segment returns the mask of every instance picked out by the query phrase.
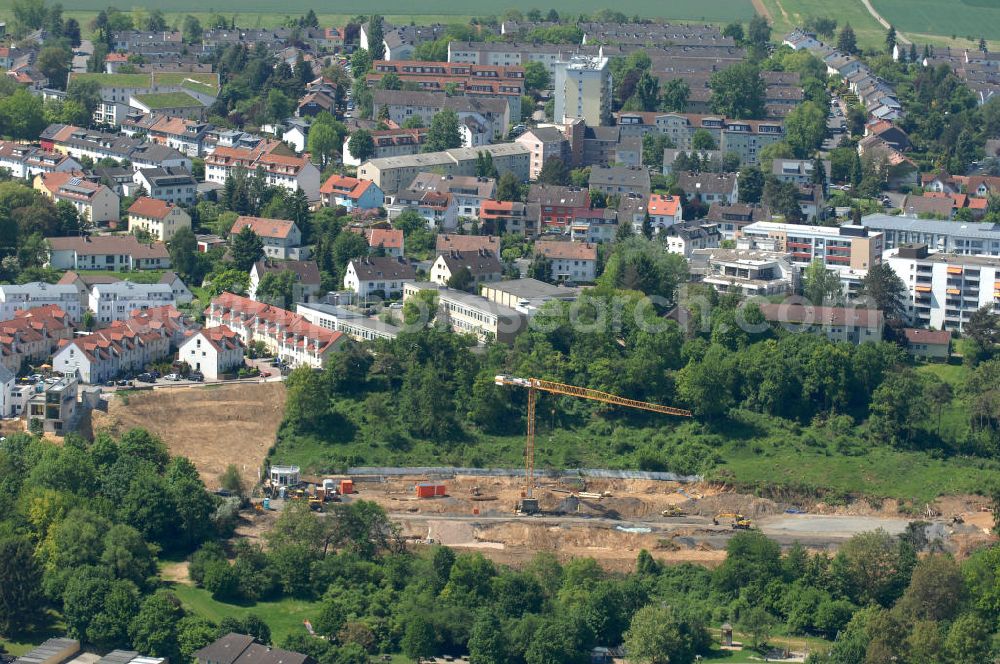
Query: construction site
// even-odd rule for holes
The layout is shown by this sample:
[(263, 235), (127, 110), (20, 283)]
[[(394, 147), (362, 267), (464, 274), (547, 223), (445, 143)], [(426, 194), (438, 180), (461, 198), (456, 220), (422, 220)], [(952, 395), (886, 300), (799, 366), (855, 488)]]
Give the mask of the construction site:
[[(643, 548), (663, 562), (721, 563), (729, 537), (743, 529), (758, 529), (787, 547), (797, 542), (815, 550), (833, 550), (854, 534), (879, 528), (898, 535), (913, 521), (927, 521), (927, 537), (959, 556), (992, 538), (993, 519), (983, 496), (945, 497), (904, 515), (898, 502), (860, 500), (832, 507), (816, 496), (790, 495), (779, 501), (740, 493), (728, 485), (697, 480), (684, 481), (577, 474), (535, 475), (532, 465), (517, 471), (458, 471), (446, 469), (358, 469), (350, 474), (322, 476), (305, 474), (293, 466), (265, 466), (281, 419), (285, 389), (280, 383), (172, 390), (131, 395), (127, 401), (118, 399), (94, 423), (95, 430), (106, 428), (117, 432), (140, 425), (162, 437), (172, 453), (190, 457), (211, 489), (228, 464), (235, 463), (249, 485), (259, 488), (238, 532), (253, 539), (268, 531), (288, 501), (306, 499), (317, 512), (327, 510), (331, 501), (371, 500), (383, 506), (413, 546), (437, 544), (478, 551), (497, 561), (516, 565), (545, 550), (563, 559), (590, 556), (609, 569), (629, 570)], [(208, 442), (203, 432), (210, 426), (212, 434)]]

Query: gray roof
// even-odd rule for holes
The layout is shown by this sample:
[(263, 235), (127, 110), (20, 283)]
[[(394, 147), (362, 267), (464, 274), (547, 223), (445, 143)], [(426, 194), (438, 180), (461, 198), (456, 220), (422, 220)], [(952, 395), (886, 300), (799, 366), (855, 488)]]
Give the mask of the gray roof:
[(402, 258), (369, 256), (352, 260), (351, 262), (360, 280), (369, 281), (377, 279), (394, 279), (399, 280), (414, 279), (417, 274), (413, 265)]
[(477, 96), (449, 96), (444, 92), (393, 90), (383, 90), (375, 89), (373, 93), (373, 104), (376, 109), (382, 106), (416, 106), (430, 108), (450, 109), (458, 113), (503, 114), (506, 110), (508, 102), (505, 98)]
[(531, 134), (541, 141), (546, 143), (566, 140), (565, 135), (559, 130), (554, 127), (539, 127), (530, 129), (526, 132)]
[[(51, 661), (58, 656), (68, 654), (71, 656), (79, 652), (80, 644), (78, 640), (66, 638), (50, 638), (26, 654), (16, 659), (14, 664), (40, 664)], [(66, 657), (62, 657), (55, 661), (64, 661)]]
[(623, 185), (643, 188), (647, 190), (650, 188), (650, 179), (648, 169), (642, 168), (610, 167), (592, 166), (589, 181), (590, 186), (599, 185)]
[(994, 240), (1000, 240), (1000, 224), (985, 222), (977, 223), (939, 220), (919, 219), (881, 214), (875, 214), (862, 217), (862, 225), (878, 230), (906, 231)]
[(510, 294), (521, 299), (531, 299), (552, 298), (557, 299), (576, 298), (583, 289), (579, 288), (552, 285), (532, 278), (524, 278), (488, 283), (482, 287)]
[(503, 268), (495, 252), (487, 249), (477, 251), (457, 251), (453, 250), (441, 253), (438, 259), (444, 262), (452, 276), (464, 266), (474, 276), (502, 273)]
[(230, 633), (194, 653), (195, 658), (200, 662), (210, 662), (214, 664), (233, 664), (254, 640), (252, 636)]

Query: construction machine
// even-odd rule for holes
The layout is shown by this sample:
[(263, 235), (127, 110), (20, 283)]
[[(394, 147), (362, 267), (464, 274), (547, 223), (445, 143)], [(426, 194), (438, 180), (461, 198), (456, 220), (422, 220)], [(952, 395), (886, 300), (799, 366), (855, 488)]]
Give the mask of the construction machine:
[(319, 497), (308, 497), (308, 503), (311, 510), (316, 511), (323, 511), (323, 499)]
[(687, 516), (686, 512), (676, 505), (670, 505), (660, 513), (664, 517), (678, 517)]
[(721, 519), (731, 519), (731, 529), (748, 530), (752, 529), (752, 522), (741, 514), (735, 513), (718, 513), (713, 519), (713, 524), (718, 526)]
[(526, 388), (528, 392), (527, 405), (527, 430), (525, 456), (526, 469), (524, 493), (517, 506), (517, 512), (523, 514), (536, 514), (539, 509), (538, 500), (533, 496), (534, 482), (535, 416), (537, 392), (542, 391), (560, 395), (577, 397), (611, 404), (684, 417), (692, 417), (690, 411), (627, 398), (591, 389), (534, 378), (521, 378), (498, 374), (495, 378), (495, 384), (499, 386), (512, 386)]

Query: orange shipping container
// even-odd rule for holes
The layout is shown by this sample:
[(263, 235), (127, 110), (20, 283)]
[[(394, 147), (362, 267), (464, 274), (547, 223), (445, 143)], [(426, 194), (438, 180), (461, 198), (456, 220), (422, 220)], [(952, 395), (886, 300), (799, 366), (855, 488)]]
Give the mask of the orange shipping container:
[(353, 486), (353, 481), (345, 479), (340, 481), (340, 491), (341, 495), (346, 495), (354, 493)]
[(418, 484), (415, 488), (417, 498), (431, 498), (435, 496), (435, 485), (429, 484)]
[(446, 485), (440, 484), (435, 486), (435, 496), (446, 496)]

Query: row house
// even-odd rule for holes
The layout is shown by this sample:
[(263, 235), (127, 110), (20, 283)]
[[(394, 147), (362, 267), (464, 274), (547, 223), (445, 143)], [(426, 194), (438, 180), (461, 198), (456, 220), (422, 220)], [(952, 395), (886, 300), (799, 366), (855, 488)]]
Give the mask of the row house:
[(40, 174), (60, 172), (78, 172), (82, 167), (79, 162), (67, 155), (30, 145), (5, 141), (0, 141), (0, 168), (9, 170), (12, 177), (16, 179), (28, 179)]
[(25, 364), (38, 364), (47, 360), (63, 341), (74, 338), (73, 321), (66, 312), (56, 305), (45, 305), (33, 309), (16, 311), (13, 318), (0, 322), (0, 365), (15, 375), (21, 372)]
[(136, 138), (81, 128), (72, 125), (54, 124), (49, 126), (41, 133), (39, 141), (43, 149), (52, 150), (69, 155), (78, 161), (85, 157), (97, 162), (103, 159), (111, 159), (131, 162), (133, 170), (157, 167), (178, 167), (190, 170), (192, 166), (191, 158), (168, 146), (144, 142)]
[(78, 322), (81, 318), (82, 313), (78, 290), (72, 286), (57, 284), (50, 284), (43, 282), (30, 282), (23, 284), (6, 284), (0, 285), (0, 321), (12, 320), (22, 313), (34, 310), (55, 307), (65, 314), (69, 322)]
[(293, 366), (323, 367), (329, 358), (343, 343), (346, 338), (343, 334), (312, 323), (299, 314), (229, 293), (224, 293), (212, 300), (205, 312), (206, 326), (210, 328), (225, 325), (238, 334), (246, 346), (260, 340), (267, 347), (268, 351)]
[(500, 254), (500, 236), (494, 235), (463, 235), (439, 233), (436, 237), (435, 251), (438, 256), (455, 252), (488, 252), (499, 258)]
[(252, 172), (260, 169), (269, 185), (282, 187), (292, 192), (302, 190), (310, 201), (320, 200), (320, 172), (311, 162), (308, 155), (297, 156), (285, 154), (289, 149), (279, 141), (261, 141), (255, 148), (238, 148), (216, 147), (214, 151), (205, 158), (205, 173), (206, 181), (224, 184), (236, 169), (243, 168)]
[(129, 136), (144, 134), (149, 141), (172, 148), (183, 154), (193, 158), (203, 156), (206, 151), (206, 139), (213, 125), (205, 122), (160, 114), (152, 114), (131, 118), (122, 123), (122, 132)]
[(168, 359), (171, 354), (170, 336), (161, 330), (142, 329), (136, 330), (129, 326), (127, 321), (120, 320), (109, 326), (87, 335), (64, 341), (53, 355), (52, 362), (53, 369), (67, 376), (71, 376), (86, 384), (101, 384), (118, 376), (141, 372), (151, 365)]

